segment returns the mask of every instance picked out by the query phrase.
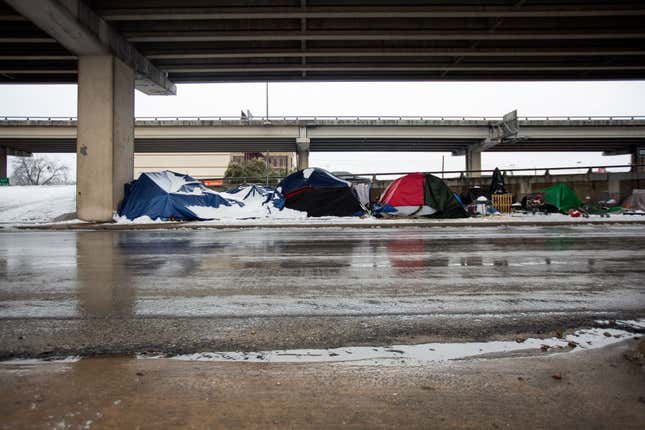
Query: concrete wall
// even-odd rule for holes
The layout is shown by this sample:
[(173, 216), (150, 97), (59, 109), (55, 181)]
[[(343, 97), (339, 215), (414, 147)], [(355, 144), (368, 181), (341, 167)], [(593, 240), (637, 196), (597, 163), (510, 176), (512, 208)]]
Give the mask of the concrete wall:
[(212, 178), (223, 177), (230, 160), (231, 154), (227, 153), (136, 153), (134, 159), (134, 178), (138, 177), (140, 173), (148, 171), (171, 170), (180, 173), (187, 174), (196, 178)]

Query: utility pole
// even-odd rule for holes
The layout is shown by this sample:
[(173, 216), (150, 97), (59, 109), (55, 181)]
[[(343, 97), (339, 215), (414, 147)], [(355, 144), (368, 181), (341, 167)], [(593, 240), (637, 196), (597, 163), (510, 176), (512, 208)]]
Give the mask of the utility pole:
[(270, 82), (266, 81), (265, 88), (265, 100), (266, 104), (265, 115), (265, 120), (268, 121), (269, 121), (269, 83)]

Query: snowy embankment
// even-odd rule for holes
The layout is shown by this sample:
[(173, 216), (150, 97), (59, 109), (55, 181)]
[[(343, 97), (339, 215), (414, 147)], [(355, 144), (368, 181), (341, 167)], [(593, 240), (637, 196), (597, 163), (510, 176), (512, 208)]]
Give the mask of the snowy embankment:
[(52, 185), (48, 186), (16, 186), (0, 187), (0, 223), (46, 223), (53, 222), (61, 217), (70, 216), (75, 219), (76, 204), (75, 195), (76, 185)]

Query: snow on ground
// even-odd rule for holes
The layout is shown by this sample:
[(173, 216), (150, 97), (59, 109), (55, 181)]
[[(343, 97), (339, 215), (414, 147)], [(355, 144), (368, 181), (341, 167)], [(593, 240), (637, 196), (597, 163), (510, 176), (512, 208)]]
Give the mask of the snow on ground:
[(113, 219), (115, 223), (120, 224), (147, 224), (162, 223), (167, 222), (159, 218), (153, 219), (146, 215), (138, 217), (132, 220), (129, 219), (125, 216), (121, 216), (115, 215)]
[(75, 185), (50, 185), (48, 186), (16, 186), (0, 187), (0, 223), (44, 223), (51, 222), (60, 216), (76, 212)]
[[(301, 349), (248, 352), (204, 352), (171, 356), (143, 353), (136, 355), (140, 359), (151, 359), (168, 358), (173, 360), (188, 361), (287, 363), (339, 363), (361, 365), (383, 365), (390, 366), (405, 365), (422, 366), (434, 363), (468, 359), (481, 359), (503, 357), (515, 353), (528, 355), (540, 352), (557, 353), (578, 352), (600, 348), (641, 336), (633, 330), (642, 331), (645, 326), (645, 319), (621, 321), (619, 325), (627, 330), (608, 328), (593, 328), (581, 329), (563, 337), (517, 339), (513, 341), (501, 341), (454, 343), (434, 343), (405, 345), (346, 347), (327, 349)], [(73, 363), (80, 360), (81, 356), (67, 356), (42, 359), (18, 358), (0, 361), (0, 364), (23, 365), (47, 363)], [(602, 325), (607, 321), (597, 321)]]
[(72, 355), (74, 356), (70, 356), (59, 358), (46, 358), (42, 359), (36, 358), (15, 358), (7, 360), (0, 361), (0, 364), (9, 365), (28, 365), (48, 363), (75, 363), (81, 360), (81, 357), (77, 355)]
[[(168, 358), (184, 361), (233, 361), (279, 363), (342, 363), (364, 365), (426, 365), (434, 363), (473, 358), (484, 358), (519, 352), (525, 353), (550, 352), (575, 352), (599, 348), (639, 336), (626, 330), (592, 328), (577, 331), (563, 338), (530, 338), (525, 340), (457, 343), (434, 343), (409, 345), (350, 347), (327, 349), (303, 349), (250, 352), (205, 352), (173, 356)], [(645, 320), (639, 320), (630, 325), (633, 329), (645, 323)], [(137, 358), (161, 358), (164, 356), (148, 356), (144, 354)]]

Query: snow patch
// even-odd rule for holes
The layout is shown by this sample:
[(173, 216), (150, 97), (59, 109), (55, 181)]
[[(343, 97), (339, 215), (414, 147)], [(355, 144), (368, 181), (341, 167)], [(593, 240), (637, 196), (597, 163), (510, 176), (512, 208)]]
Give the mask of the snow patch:
[[(234, 361), (276, 363), (340, 363), (370, 365), (423, 365), (454, 360), (485, 358), (489, 356), (520, 351), (530, 353), (547, 350), (553, 352), (574, 352), (599, 348), (632, 338), (637, 335), (621, 330), (592, 328), (578, 331), (563, 338), (529, 338), (522, 342), (510, 341), (477, 342), (461, 343), (433, 343), (413, 345), (399, 345), (370, 347), (351, 347), (328, 349), (300, 349), (251, 352), (205, 352), (169, 357), (170, 359), (184, 361)], [(137, 355), (141, 359), (160, 358), (157, 356)]]
[(302, 173), (304, 178), (306, 179), (310, 178), (310, 177), (314, 171), (314, 169), (312, 168), (305, 168)]
[(68, 356), (63, 358), (45, 359), (21, 358), (17, 358), (6, 360), (0, 361), (0, 365), (27, 365), (49, 363), (74, 363), (80, 361), (81, 357), (79, 356), (75, 355), (73, 356)]
[(147, 224), (158, 223), (171, 222), (169, 221), (165, 221), (160, 218), (152, 219), (146, 215), (138, 217), (132, 220), (129, 219), (125, 216), (119, 216), (115, 214), (113, 217), (113, 221), (118, 224)]
[(59, 217), (76, 212), (76, 185), (52, 185), (42, 186), (14, 186), (0, 187), (0, 223), (43, 223), (50, 222)]

